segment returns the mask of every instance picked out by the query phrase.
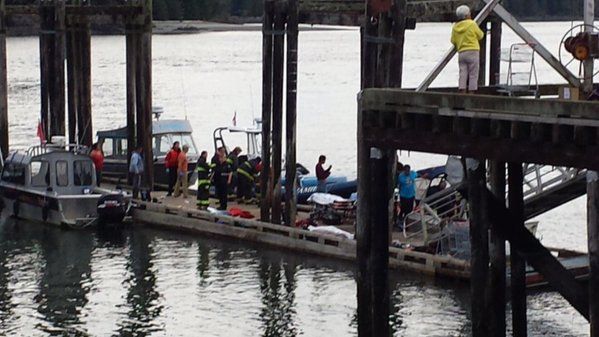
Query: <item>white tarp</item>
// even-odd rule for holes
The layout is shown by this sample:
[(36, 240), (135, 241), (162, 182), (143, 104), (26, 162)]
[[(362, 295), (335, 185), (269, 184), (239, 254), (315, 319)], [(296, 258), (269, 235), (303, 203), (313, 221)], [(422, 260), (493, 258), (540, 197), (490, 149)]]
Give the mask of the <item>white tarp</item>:
[(348, 200), (341, 197), (333, 194), (323, 193), (314, 193), (306, 200), (311, 203), (315, 203), (321, 205), (329, 205), (334, 203), (335, 202), (341, 202), (348, 201)]
[(352, 240), (354, 239), (354, 235), (346, 231), (340, 229), (334, 226), (309, 226), (308, 229), (309, 231), (321, 233), (331, 234), (338, 237), (341, 237)]

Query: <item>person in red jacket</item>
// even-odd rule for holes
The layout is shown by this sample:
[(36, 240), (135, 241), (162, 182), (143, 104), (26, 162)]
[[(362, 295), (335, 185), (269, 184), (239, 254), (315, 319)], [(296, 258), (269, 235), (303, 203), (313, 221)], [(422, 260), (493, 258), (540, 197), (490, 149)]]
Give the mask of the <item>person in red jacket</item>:
[(100, 186), (101, 181), (102, 177), (102, 173), (104, 162), (104, 155), (101, 148), (98, 143), (96, 143), (92, 145), (90, 155), (89, 155), (93, 162), (95, 167), (96, 174), (96, 178), (97, 186)]
[(168, 178), (168, 191), (167, 196), (171, 196), (173, 192), (173, 189), (175, 185), (177, 180), (178, 162), (179, 155), (181, 151), (179, 141), (175, 141), (171, 149), (166, 155), (165, 160), (165, 165), (166, 171)]

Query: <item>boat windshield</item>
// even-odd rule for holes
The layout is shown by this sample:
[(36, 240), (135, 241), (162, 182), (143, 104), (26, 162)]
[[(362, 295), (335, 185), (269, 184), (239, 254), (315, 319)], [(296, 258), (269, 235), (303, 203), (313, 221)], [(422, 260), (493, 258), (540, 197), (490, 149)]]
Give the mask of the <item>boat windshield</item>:
[(171, 149), (172, 145), (175, 141), (179, 141), (182, 148), (185, 144), (189, 146), (189, 150), (188, 154), (193, 155), (197, 155), (198, 153), (192, 138), (191, 134), (184, 134), (179, 133), (175, 134), (166, 134), (160, 135), (155, 137), (154, 155), (164, 155)]
[(74, 181), (76, 186), (88, 186), (93, 184), (93, 176), (94, 170), (91, 161), (85, 160), (77, 160), (73, 162), (74, 170)]

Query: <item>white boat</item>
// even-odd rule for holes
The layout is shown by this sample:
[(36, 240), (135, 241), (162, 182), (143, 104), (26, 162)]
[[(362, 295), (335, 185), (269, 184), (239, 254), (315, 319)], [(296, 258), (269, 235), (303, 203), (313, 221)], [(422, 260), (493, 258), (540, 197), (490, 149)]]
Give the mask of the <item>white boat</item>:
[(34, 146), (25, 151), (15, 151), (10, 153), (5, 160), (0, 177), (0, 198), (4, 207), (3, 213), (27, 220), (40, 221), (54, 225), (74, 227), (85, 227), (99, 223), (120, 223), (128, 210), (131, 196), (120, 190), (114, 191), (97, 187), (94, 164), (88, 155), (87, 148), (75, 145), (59, 146), (49, 144), (40, 146)]

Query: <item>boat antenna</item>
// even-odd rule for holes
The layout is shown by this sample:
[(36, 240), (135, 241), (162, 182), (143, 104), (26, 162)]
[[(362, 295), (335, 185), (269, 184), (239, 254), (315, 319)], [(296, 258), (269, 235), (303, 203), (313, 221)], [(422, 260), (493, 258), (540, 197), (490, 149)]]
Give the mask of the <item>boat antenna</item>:
[[(179, 81), (182, 88), (182, 92), (184, 109), (185, 120), (188, 120), (187, 101), (185, 86), (184, 80)], [(185, 77), (181, 77), (182, 79)]]

